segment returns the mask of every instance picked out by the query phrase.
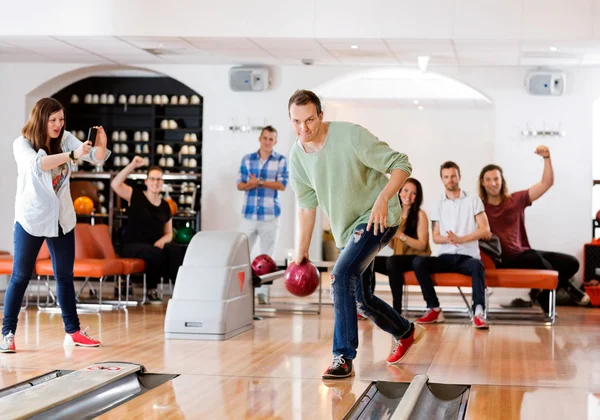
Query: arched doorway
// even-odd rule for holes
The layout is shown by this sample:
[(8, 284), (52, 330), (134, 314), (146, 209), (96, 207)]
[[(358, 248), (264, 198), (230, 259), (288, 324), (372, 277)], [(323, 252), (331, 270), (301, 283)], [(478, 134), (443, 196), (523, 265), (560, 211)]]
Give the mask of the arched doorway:
[[(444, 161), (453, 160), (461, 167), (462, 179), (461, 186), (468, 191), (475, 191), (477, 177), (481, 167), (493, 160), (495, 131), (494, 103), (488, 96), (461, 81), (440, 74), (405, 68), (377, 68), (346, 74), (321, 84), (314, 89), (322, 101), (326, 120), (353, 122), (366, 128), (394, 149), (407, 154), (413, 167), (413, 176), (420, 180), (424, 189), (424, 199), (423, 209), (427, 211), (430, 204), (443, 190), (439, 177), (439, 167)], [(311, 245), (311, 255), (315, 258), (323, 256), (322, 246), (328, 246), (322, 238), (327, 237), (329, 224), (324, 214), (319, 213)]]
[(200, 205), (201, 201), (203, 98), (199, 93), (175, 79), (155, 71), (145, 69), (98, 66), (80, 69), (63, 74), (46, 82), (29, 93), (26, 102), (28, 111), (40, 97), (51, 96), (60, 101), (66, 109), (67, 129), (82, 141), (86, 139), (91, 126), (102, 125), (108, 134), (108, 147), (113, 153), (101, 168), (82, 162), (72, 177), (72, 182), (77, 184), (72, 193), (74, 199), (81, 195), (90, 195), (94, 204), (93, 214), (78, 214), (78, 222), (105, 223), (110, 226), (114, 245), (118, 249), (121, 237), (127, 223), (127, 204), (111, 192), (110, 180), (136, 156), (144, 158), (144, 166), (130, 175), (127, 182), (133, 186), (142, 188), (146, 168), (156, 164), (165, 170), (163, 196), (172, 204), (173, 222), (176, 242), (185, 247), (191, 238), (191, 233), (201, 229)]

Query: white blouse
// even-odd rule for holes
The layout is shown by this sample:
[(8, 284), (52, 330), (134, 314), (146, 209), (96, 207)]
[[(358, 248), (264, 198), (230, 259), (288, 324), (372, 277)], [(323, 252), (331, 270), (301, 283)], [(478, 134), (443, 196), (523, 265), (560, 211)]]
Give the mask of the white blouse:
[[(41, 167), (41, 158), (48, 155), (42, 148), (36, 153), (31, 143), (21, 135), (13, 142), (13, 151), (18, 170), (15, 206), (15, 222), (19, 222), (25, 231), (33, 236), (42, 237), (57, 237), (59, 233), (59, 222), (65, 234), (74, 229), (76, 222), (76, 217), (70, 192), (69, 178), (72, 171), (72, 161), (67, 164), (67, 173), (64, 181), (58, 191), (54, 192), (51, 170), (43, 171)], [(61, 151), (69, 152), (80, 147), (83, 143), (69, 132), (65, 130), (61, 143)], [(95, 147), (86, 155), (81, 157), (82, 160), (95, 164), (102, 164), (107, 160), (111, 153), (108, 149), (103, 160), (99, 160), (94, 156)]]

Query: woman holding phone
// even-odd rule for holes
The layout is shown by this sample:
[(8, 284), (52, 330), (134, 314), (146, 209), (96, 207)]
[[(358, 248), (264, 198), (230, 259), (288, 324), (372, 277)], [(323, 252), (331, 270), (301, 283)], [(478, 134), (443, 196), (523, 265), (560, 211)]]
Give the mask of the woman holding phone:
[(74, 233), (76, 218), (70, 193), (69, 179), (73, 162), (80, 159), (96, 164), (102, 164), (111, 154), (106, 148), (107, 140), (103, 127), (94, 127), (97, 133), (94, 147), (90, 140), (83, 143), (65, 129), (65, 112), (63, 106), (53, 98), (43, 98), (36, 103), (20, 136), (13, 142), (13, 151), (17, 166), (17, 188), (15, 204), (14, 237), (14, 258), (12, 274), (5, 296), (0, 352), (11, 353), (16, 352), (15, 335), (21, 302), (34, 269), (36, 258), (45, 239), (51, 256), (57, 287), (57, 293), (66, 333), (64, 344), (92, 347), (100, 346), (100, 342), (91, 338), (85, 331), (81, 331), (77, 312), (73, 279), (74, 256), (75, 252)]

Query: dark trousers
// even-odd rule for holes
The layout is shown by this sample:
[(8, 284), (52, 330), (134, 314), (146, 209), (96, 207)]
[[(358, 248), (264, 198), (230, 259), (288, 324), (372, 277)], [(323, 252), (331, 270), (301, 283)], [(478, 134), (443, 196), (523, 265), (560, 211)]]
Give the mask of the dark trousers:
[[(583, 298), (584, 294), (581, 290), (573, 285), (569, 280), (578, 272), (580, 264), (578, 260), (574, 257), (567, 254), (534, 250), (528, 250), (513, 256), (503, 256), (501, 267), (504, 268), (529, 269), (542, 269), (558, 271), (558, 288), (563, 288), (575, 301), (579, 301)], [(545, 310), (548, 306), (549, 291), (540, 291), (534, 290), (532, 293), (532, 299), (537, 300)]]
[(176, 279), (178, 270), (183, 261), (183, 253), (179, 245), (169, 242), (161, 249), (152, 245), (144, 243), (134, 243), (124, 244), (121, 255), (127, 258), (138, 258), (143, 259), (146, 263), (146, 271), (145, 269), (147, 287), (149, 290), (156, 289), (159, 282), (162, 276), (165, 280), (170, 279), (174, 282)]
[[(404, 284), (404, 273), (413, 270), (412, 264), (415, 257), (415, 255), (393, 255), (388, 257), (378, 256), (375, 258), (374, 267), (375, 272), (388, 276), (388, 277), (393, 299), (393, 307), (398, 313), (402, 313), (403, 288)], [(372, 285), (373, 291), (375, 286), (375, 281)]]
[(80, 327), (76, 304), (74, 285), (74, 267), (75, 245), (73, 230), (65, 234), (59, 226), (59, 237), (47, 238), (33, 236), (26, 232), (18, 221), (14, 226), (14, 250), (13, 269), (4, 300), (4, 314), (2, 330), (2, 335), (7, 335), (11, 332), (15, 333), (21, 304), (33, 272), (38, 254), (46, 239), (51, 258), (54, 274), (57, 284), (57, 295), (66, 332), (71, 333), (79, 331)]
[(458, 273), (470, 276), (472, 277), (472, 289), (473, 311), (478, 304), (485, 308), (485, 273), (482, 261), (469, 256), (456, 254), (442, 254), (437, 257), (416, 257), (413, 262), (413, 267), (417, 278), (421, 287), (424, 299), (427, 303), (427, 308), (435, 308), (440, 306), (434, 287), (434, 285), (430, 275), (434, 273)]

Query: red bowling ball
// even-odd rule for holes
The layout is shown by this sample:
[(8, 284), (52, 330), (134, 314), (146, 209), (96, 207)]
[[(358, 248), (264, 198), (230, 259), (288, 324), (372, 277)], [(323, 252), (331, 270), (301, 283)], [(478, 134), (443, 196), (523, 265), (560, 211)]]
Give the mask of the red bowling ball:
[(277, 271), (277, 264), (269, 255), (265, 254), (261, 254), (254, 259), (252, 263), (252, 270), (255, 275), (260, 276), (271, 273)]
[(309, 296), (318, 288), (320, 280), (320, 274), (316, 266), (309, 261), (305, 261), (298, 266), (295, 262), (291, 262), (285, 272), (285, 286), (288, 291), (295, 296), (302, 297)]

